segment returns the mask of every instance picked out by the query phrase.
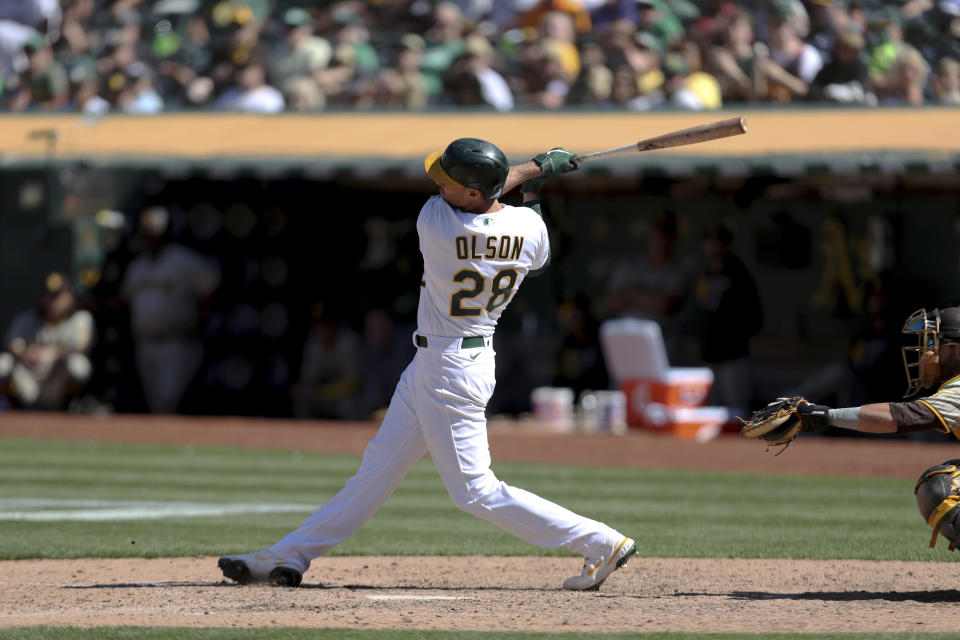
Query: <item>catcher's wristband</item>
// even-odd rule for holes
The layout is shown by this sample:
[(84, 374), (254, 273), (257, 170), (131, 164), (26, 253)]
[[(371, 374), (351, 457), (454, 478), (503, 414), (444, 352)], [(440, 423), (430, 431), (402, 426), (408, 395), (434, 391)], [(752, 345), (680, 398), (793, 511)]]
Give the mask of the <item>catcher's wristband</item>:
[(860, 411), (860, 407), (852, 407), (848, 408), (829, 409), (829, 416), (829, 425), (837, 427), (856, 430), (859, 428)]

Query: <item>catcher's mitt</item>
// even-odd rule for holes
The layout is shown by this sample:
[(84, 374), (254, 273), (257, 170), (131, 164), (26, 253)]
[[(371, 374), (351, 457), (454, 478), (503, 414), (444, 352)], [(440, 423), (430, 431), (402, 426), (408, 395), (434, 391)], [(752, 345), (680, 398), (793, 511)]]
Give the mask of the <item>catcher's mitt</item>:
[(751, 438), (761, 439), (772, 445), (788, 445), (803, 429), (803, 424), (798, 412), (798, 406), (801, 402), (806, 403), (806, 399), (801, 396), (795, 396), (790, 398), (778, 398), (761, 409), (754, 412), (749, 420), (744, 420), (741, 435)]

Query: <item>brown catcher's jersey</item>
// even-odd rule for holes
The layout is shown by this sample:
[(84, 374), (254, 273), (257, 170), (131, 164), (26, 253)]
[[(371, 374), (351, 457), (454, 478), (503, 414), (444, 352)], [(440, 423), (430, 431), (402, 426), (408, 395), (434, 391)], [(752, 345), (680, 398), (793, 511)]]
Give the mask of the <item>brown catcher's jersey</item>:
[(951, 433), (960, 440), (960, 376), (956, 376), (942, 384), (937, 392), (926, 398), (916, 400), (932, 410), (940, 423), (940, 429), (945, 433)]
[(499, 211), (481, 214), (468, 213), (453, 207), (438, 195), (430, 198), (422, 208), (417, 221), (420, 249), (424, 262), (424, 276), (418, 310), (418, 331), (424, 334), (450, 337), (473, 336), (492, 336), (498, 319), (528, 272), (542, 268), (549, 256), (549, 242), (546, 227), (541, 217), (530, 208), (504, 205)]

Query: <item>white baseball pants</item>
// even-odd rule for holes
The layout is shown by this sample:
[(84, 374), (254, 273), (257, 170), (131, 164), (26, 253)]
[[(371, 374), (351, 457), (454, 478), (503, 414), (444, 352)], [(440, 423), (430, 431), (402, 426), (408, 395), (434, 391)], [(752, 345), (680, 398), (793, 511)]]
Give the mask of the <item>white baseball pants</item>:
[(595, 554), (601, 547), (621, 540), (624, 536), (602, 523), (587, 519), (529, 492), (500, 482), (491, 471), (486, 427), (485, 408), (495, 386), (495, 354), (489, 337), (483, 347), (460, 350), (460, 339), (426, 336), (430, 346), (420, 348), (402, 375), (378, 433), (366, 446), (359, 470), (334, 497), (317, 509), (303, 524), (269, 549), (307, 570), (312, 559), (320, 556), (358, 530), (395, 490), (413, 464), (428, 451), (451, 498), (460, 509), (490, 521), (523, 540), (543, 547), (564, 547), (584, 556)]
[(135, 351), (135, 361), (149, 411), (155, 414), (171, 414), (176, 412), (191, 382), (203, 363), (204, 354), (202, 345), (196, 341), (180, 337), (142, 338), (137, 340)]

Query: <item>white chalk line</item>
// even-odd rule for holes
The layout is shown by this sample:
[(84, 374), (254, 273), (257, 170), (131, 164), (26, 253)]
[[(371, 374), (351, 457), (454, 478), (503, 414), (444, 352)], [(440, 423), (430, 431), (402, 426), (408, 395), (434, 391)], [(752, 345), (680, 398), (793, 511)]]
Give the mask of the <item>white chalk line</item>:
[[(0, 619), (60, 618), (82, 614), (93, 614), (97, 615), (122, 613), (127, 611), (127, 607), (121, 605), (107, 609), (92, 607), (73, 607), (61, 610), (51, 610), (24, 612), (0, 613)], [(173, 613), (180, 615), (195, 615), (200, 616), (209, 615), (201, 612), (189, 611), (174, 611), (162, 608), (138, 608), (136, 610), (136, 615), (169, 615)]]
[(314, 510), (314, 505), (286, 503), (217, 503), (195, 502), (75, 499), (31, 498), (0, 498), (0, 521), (24, 521), (39, 522), (62, 521), (109, 521), (159, 519), (177, 517), (201, 517), (282, 513), (302, 513)]
[(384, 595), (367, 595), (366, 598), (372, 600), (409, 600), (432, 601), (441, 600), (445, 601), (454, 600), (472, 600), (477, 598), (462, 596), (421, 595), (412, 595), (390, 594)]

